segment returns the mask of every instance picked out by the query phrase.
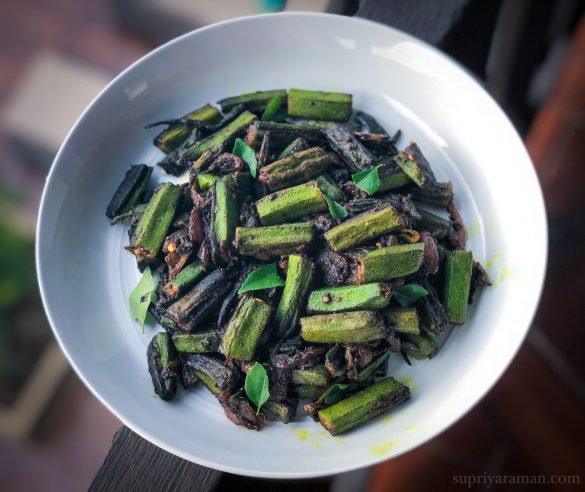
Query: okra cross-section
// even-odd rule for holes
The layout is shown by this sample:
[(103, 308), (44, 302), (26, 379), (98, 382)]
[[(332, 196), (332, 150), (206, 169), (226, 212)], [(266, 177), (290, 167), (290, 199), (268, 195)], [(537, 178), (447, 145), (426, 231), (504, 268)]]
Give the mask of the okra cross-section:
[(444, 286), (443, 293), (443, 302), (449, 321), (454, 323), (461, 324), (465, 323), (466, 318), (469, 294), (472, 272), (473, 260), (471, 251), (456, 250), (448, 253), (445, 260)]
[(170, 183), (165, 183), (158, 190), (151, 199), (136, 228), (134, 239), (128, 249), (136, 256), (140, 263), (143, 261), (147, 263), (153, 260), (157, 254), (161, 251), (165, 238), (174, 216), (180, 199), (181, 193), (180, 189), (176, 186)]
[(236, 233), (235, 244), (240, 254), (246, 256), (252, 256), (260, 259), (265, 260), (278, 256), (288, 254), (301, 253), (307, 249), (313, 238), (313, 225), (309, 222), (299, 223), (285, 224), (274, 226), (253, 228), (243, 227), (236, 228)]
[(383, 281), (408, 275), (415, 272), (421, 267), (424, 257), (424, 243), (414, 243), (380, 248), (367, 253), (358, 259), (357, 274), (359, 283), (365, 283)]
[(317, 183), (313, 181), (276, 192), (266, 196), (256, 202), (256, 209), (259, 217), (262, 224), (267, 226), (279, 224), (299, 218), (306, 215), (327, 210), (327, 203)]
[(333, 92), (328, 92), (294, 89), (290, 89), (288, 95), (288, 115), (296, 117), (324, 120), (341, 121), (347, 121), (352, 112), (352, 95), (343, 93)]
[(390, 299), (391, 291), (389, 287), (383, 284), (377, 283), (372, 283), (356, 286), (345, 286), (319, 289), (314, 291), (309, 295), (307, 309), (307, 313), (327, 313), (356, 310), (376, 310), (381, 309), (387, 306)]
[(275, 315), (274, 322), (277, 332), (278, 338), (283, 338), (290, 334), (291, 330), (295, 327), (298, 321), (300, 312), (306, 298), (307, 293), (310, 288), (313, 276), (314, 266), (312, 261), (300, 255), (289, 255), (285, 286)]
[(406, 401), (410, 398), (410, 391), (408, 387), (401, 384), (392, 377), (388, 377), (361, 391), (329, 407), (318, 412), (319, 419), (323, 426), (333, 435), (337, 435), (347, 431), (356, 426), (361, 424)]
[(259, 179), (267, 184), (271, 191), (275, 191), (301, 183), (305, 182), (319, 175), (337, 161), (335, 155), (326, 152), (319, 147), (314, 147), (309, 149), (300, 151), (261, 168)]
[(231, 358), (248, 361), (253, 358), (259, 340), (267, 324), (270, 317), (271, 309), (270, 305), (259, 299), (248, 296), (242, 296), (226, 329), (222, 342), (222, 351), (225, 356)]
[(304, 340), (316, 343), (361, 343), (383, 339), (386, 335), (386, 331), (385, 326), (381, 317), (376, 311), (355, 311), (320, 315), (310, 316), (301, 318), (301, 335)]
[(326, 240), (331, 249), (335, 251), (343, 251), (354, 246), (364, 243), (381, 235), (403, 227), (404, 221), (400, 214), (392, 207), (389, 206), (380, 210), (366, 213), (355, 217), (331, 229), (324, 234)]

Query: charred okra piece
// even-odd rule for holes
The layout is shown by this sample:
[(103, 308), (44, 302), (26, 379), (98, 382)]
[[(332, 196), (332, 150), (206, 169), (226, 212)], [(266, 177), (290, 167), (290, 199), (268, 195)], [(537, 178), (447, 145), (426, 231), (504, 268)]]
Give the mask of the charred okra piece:
[(392, 377), (388, 377), (361, 391), (325, 409), (319, 411), (318, 415), (321, 423), (332, 435), (338, 435), (377, 416), (386, 411), (408, 400), (410, 396), (410, 390)]
[(393, 157), (398, 154), (398, 150), (396, 147), (392, 138), (386, 134), (372, 133), (354, 132), (354, 136), (369, 150), (378, 156), (383, 156)]
[(329, 383), (329, 374), (323, 365), (318, 365), (308, 369), (300, 369), (292, 371), (292, 382), (297, 385), (327, 386)]
[(282, 148), (299, 137), (312, 144), (316, 144), (323, 140), (323, 132), (321, 128), (315, 127), (305, 124), (299, 124), (279, 123), (267, 121), (257, 121), (248, 128), (246, 139), (246, 143), (255, 150), (259, 149), (265, 133), (270, 131), (270, 139), (271, 147), (278, 148)]
[(194, 262), (184, 268), (175, 278), (168, 282), (163, 287), (163, 293), (170, 299), (174, 299), (183, 293), (198, 281), (203, 276), (204, 272), (199, 260)]
[(385, 338), (386, 334), (385, 326), (381, 317), (378, 313), (371, 311), (354, 311), (346, 312), (311, 316), (301, 318), (301, 335), (304, 340), (316, 343), (361, 343), (378, 340)]
[(107, 208), (106, 215), (108, 218), (113, 219), (130, 210), (133, 206), (139, 202), (150, 177), (153, 169), (149, 166), (141, 164), (142, 165), (133, 165), (126, 173), (124, 178), (118, 187)]
[(320, 189), (324, 195), (328, 196), (330, 199), (338, 201), (344, 201), (346, 197), (344, 193), (328, 174), (322, 174), (314, 179)]
[(134, 225), (138, 224), (139, 221), (147, 207), (147, 203), (135, 205), (127, 211), (118, 215), (112, 219), (111, 224), (114, 225), (123, 224)]
[(327, 390), (326, 386), (303, 385), (299, 385), (295, 387), (297, 395), (298, 395), (299, 399), (306, 400), (316, 400)]
[(404, 171), (417, 186), (422, 187), (426, 187), (435, 184), (437, 182), (433, 172), (427, 160), (416, 143), (412, 143), (406, 147), (404, 151), (399, 152), (395, 159), (396, 164)]
[(225, 262), (229, 261), (234, 233), (239, 220), (239, 212), (237, 192), (237, 182), (235, 176), (227, 175), (216, 181), (212, 197), (212, 225), (211, 229), (212, 241), (212, 249), (215, 257)]
[(316, 182), (310, 182), (279, 191), (266, 196), (256, 202), (256, 209), (259, 217), (262, 224), (266, 226), (279, 224), (293, 220), (303, 216), (318, 212), (327, 210), (327, 203), (320, 189)]
[(358, 310), (378, 310), (387, 306), (389, 302), (391, 294), (390, 288), (384, 284), (374, 283), (355, 286), (347, 286), (328, 288), (324, 288), (311, 292), (308, 299), (307, 313), (327, 313)]
[(237, 248), (241, 255), (254, 257), (265, 260), (278, 256), (288, 254), (301, 253), (307, 249), (313, 238), (313, 227), (310, 222), (300, 223), (284, 224), (275, 226), (252, 228), (240, 227), (236, 228), (236, 236), (235, 243)]
[(446, 182), (439, 182), (425, 186), (423, 189), (416, 186), (410, 187), (407, 189), (409, 194), (411, 194), (413, 199), (443, 207), (447, 207), (452, 201), (454, 196), (452, 183), (450, 181)]
[(355, 116), (355, 120), (358, 124), (361, 131), (364, 132), (380, 134), (387, 134), (386, 130), (382, 127), (374, 117), (365, 112), (361, 111), (356, 111)]
[(177, 334), (173, 336), (173, 342), (178, 352), (185, 353), (200, 353), (217, 352), (221, 342), (222, 334), (221, 330), (211, 330), (209, 331), (201, 332), (190, 334)]
[(283, 291), (275, 316), (274, 321), (278, 338), (285, 338), (297, 325), (301, 309), (305, 302), (307, 293), (310, 288), (313, 276), (314, 266), (312, 261), (300, 255), (289, 255), (285, 285)]
[(186, 149), (181, 153), (180, 158), (183, 162), (189, 162), (197, 160), (205, 152), (212, 149), (229, 147), (234, 142), (235, 138), (242, 134), (245, 130), (256, 118), (254, 114), (248, 111), (244, 111), (235, 119), (223, 128), (214, 133), (203, 140)]
[(284, 158), (301, 151), (308, 149), (309, 145), (305, 139), (301, 137), (299, 137), (294, 140), (283, 150), (280, 153), (277, 157), (278, 160), (284, 159)]
[(451, 229), (451, 222), (447, 219), (444, 218), (422, 209), (418, 208), (417, 209), (421, 217), (417, 224), (417, 229), (421, 231), (427, 231), (434, 235), (438, 239), (443, 239), (447, 236)]
[(181, 190), (176, 186), (170, 183), (165, 183), (158, 190), (151, 199), (136, 228), (133, 242), (128, 248), (137, 258), (139, 263), (152, 261), (161, 250), (176, 211), (181, 195)]
[(443, 298), (443, 302), (449, 321), (454, 323), (461, 324), (465, 323), (473, 265), (473, 260), (471, 251), (456, 250), (448, 253), (445, 260), (445, 264)]
[(207, 103), (206, 105), (187, 114), (182, 119), (186, 122), (173, 124), (161, 132), (154, 140), (154, 144), (161, 150), (166, 153), (171, 152), (180, 146), (189, 136), (193, 129), (189, 122), (196, 122), (214, 123), (220, 120), (221, 116), (217, 108)]
[(182, 297), (172, 304), (167, 310), (167, 314), (176, 325), (181, 329), (185, 331), (191, 331), (199, 324), (207, 318), (219, 305), (224, 297), (230, 289), (232, 285), (232, 281), (227, 278), (224, 272), (218, 269), (212, 272), (204, 278)]
[(177, 373), (179, 369), (179, 364), (177, 359), (177, 355), (169, 334), (165, 332), (159, 332), (153, 336), (147, 350), (148, 367), (154, 388), (155, 393), (163, 400), (169, 400), (173, 398), (176, 392), (177, 384)]
[(187, 354), (183, 356), (183, 362), (195, 375), (212, 393), (216, 395), (226, 390), (232, 389), (237, 381), (237, 376), (232, 369), (225, 366), (223, 358), (219, 359), (218, 357), (206, 354)]
[(353, 172), (358, 172), (373, 166), (375, 159), (374, 155), (368, 150), (356, 139), (351, 131), (345, 125), (335, 125), (325, 130), (325, 135), (328, 142), (331, 147), (342, 159)]
[(407, 185), (411, 182), (410, 178), (401, 170), (395, 166), (382, 166), (378, 171), (380, 182), (380, 186), (377, 192), (378, 193), (401, 187)]
[(413, 334), (403, 334), (401, 337), (402, 345), (402, 349), (406, 354), (406, 355), (414, 358), (418, 360), (422, 360), (426, 358), (431, 357), (436, 353), (437, 347), (435, 343), (431, 339), (421, 335)]
[(386, 349), (382, 354), (378, 356), (369, 364), (360, 371), (358, 372), (357, 381), (360, 382), (364, 382), (373, 377), (374, 377), (380, 367), (381, 368), (386, 363), (390, 355), (390, 351)]
[(337, 252), (342, 251), (370, 240), (404, 226), (404, 221), (400, 214), (392, 207), (388, 206), (380, 210), (359, 215), (327, 231), (324, 236), (330, 248)]
[(389, 327), (398, 333), (409, 333), (418, 335), (420, 333), (419, 320), (416, 308), (412, 307), (397, 307), (391, 309), (384, 313), (384, 317)]
[(295, 89), (290, 89), (288, 95), (288, 114), (293, 117), (312, 118), (320, 120), (347, 121), (352, 112), (352, 95), (343, 93), (314, 91)]
[(275, 191), (301, 183), (303, 183), (319, 175), (337, 160), (334, 155), (326, 152), (319, 147), (314, 147), (291, 155), (261, 168), (259, 178), (263, 182), (268, 186), (271, 191)]
[(413, 243), (381, 248), (371, 251), (358, 259), (357, 276), (359, 283), (366, 283), (390, 280), (394, 278), (405, 276), (415, 272), (421, 267), (424, 257), (424, 243)]
[(263, 408), (271, 414), (280, 419), (285, 424), (290, 422), (295, 417), (298, 404), (298, 398), (289, 396), (285, 400), (277, 401), (270, 399), (264, 404)]
[(279, 90), (259, 91), (226, 98), (223, 99), (217, 102), (221, 107), (222, 111), (226, 112), (233, 108), (241, 105), (243, 108), (252, 112), (259, 112), (264, 110), (265, 108), (273, 99), (278, 98), (282, 100), (282, 103), (286, 103), (287, 93), (286, 89)]
[(256, 350), (257, 345), (262, 333), (268, 322), (271, 312), (271, 307), (263, 301), (250, 296), (242, 296), (238, 304), (226, 329), (222, 342), (222, 352), (226, 357), (231, 358), (248, 361), (252, 359)]

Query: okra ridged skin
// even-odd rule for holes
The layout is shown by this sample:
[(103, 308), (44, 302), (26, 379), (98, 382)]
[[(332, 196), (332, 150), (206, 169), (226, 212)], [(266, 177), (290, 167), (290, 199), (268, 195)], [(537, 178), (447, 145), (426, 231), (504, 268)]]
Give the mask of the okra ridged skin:
[(239, 219), (239, 212), (237, 192), (237, 182), (234, 175), (227, 175), (216, 181), (212, 198), (212, 232), (214, 248), (217, 257), (227, 263), (230, 257), (231, 248), (235, 232)]
[[(188, 138), (191, 133), (192, 129), (191, 125), (180, 123), (176, 123), (163, 130), (154, 140), (154, 144), (165, 153), (169, 153), (176, 149)], [(206, 103), (206, 105), (191, 112), (181, 118), (188, 121), (196, 121), (208, 123), (215, 123), (221, 119), (221, 115), (216, 107)]]
[(390, 301), (391, 291), (390, 287), (379, 283), (371, 283), (357, 286), (345, 286), (319, 289), (310, 293), (307, 306), (307, 313), (312, 314), (328, 313), (358, 310), (377, 310), (385, 308)]
[(304, 340), (315, 343), (363, 343), (383, 339), (386, 335), (386, 331), (385, 326), (381, 317), (377, 312), (360, 310), (362, 311), (355, 311), (309, 316), (301, 318), (301, 335)]
[(409, 184), (412, 182), (406, 173), (399, 169), (385, 170), (385, 168), (380, 168), (378, 172), (379, 172), (380, 185), (376, 193), (379, 193), (398, 188)]
[(133, 165), (126, 173), (122, 181), (119, 185), (110, 202), (106, 211), (106, 215), (109, 219), (113, 219), (131, 209), (134, 205), (138, 203), (152, 173), (153, 167), (142, 164), (140, 165)]
[(296, 89), (290, 89), (288, 95), (288, 114), (293, 117), (312, 118), (320, 120), (347, 121), (351, 115), (352, 107), (352, 95), (343, 93), (315, 91)]
[(438, 240), (444, 239), (450, 231), (452, 226), (450, 221), (433, 213), (420, 208), (416, 208), (421, 218), (418, 222), (417, 225), (418, 230), (427, 231), (434, 235)]
[(383, 313), (383, 314), (388, 326), (398, 333), (408, 333), (417, 335), (420, 333), (419, 318), (416, 308), (412, 307), (394, 307)]
[(296, 327), (301, 309), (305, 302), (307, 294), (312, 282), (314, 271), (314, 265), (312, 261), (303, 256), (291, 254), (288, 258), (288, 264), (285, 284), (282, 295), (275, 314), (274, 321), (277, 337), (283, 338), (289, 335), (292, 330)]
[(297, 385), (295, 388), (299, 399), (308, 400), (315, 400), (321, 396), (327, 389), (327, 386), (302, 385)]
[(180, 155), (181, 161), (186, 162), (195, 161), (205, 152), (218, 147), (226, 148), (233, 144), (236, 137), (243, 134), (245, 130), (252, 122), (256, 120), (256, 116), (252, 113), (248, 111), (244, 111), (235, 119), (223, 128), (214, 133), (203, 140), (184, 150)]
[(314, 181), (278, 191), (264, 197), (256, 202), (256, 209), (262, 225), (268, 226), (280, 224), (299, 218), (306, 215), (327, 210), (327, 203), (317, 183)]
[(467, 312), (469, 293), (470, 288), (473, 264), (473, 260), (471, 251), (456, 250), (447, 253), (445, 260), (444, 273), (443, 304), (449, 321), (457, 324), (461, 324), (465, 323)]
[(328, 196), (330, 199), (335, 200), (339, 202), (344, 201), (346, 198), (344, 193), (341, 189), (333, 180), (330, 176), (326, 174), (322, 174), (314, 179), (324, 195)]
[(314, 147), (309, 149), (301, 151), (279, 160), (261, 168), (259, 178), (262, 182), (266, 183), (271, 191), (275, 191), (298, 184), (303, 183), (319, 175), (337, 161), (337, 158), (332, 154), (326, 152), (319, 147)]
[(324, 139), (323, 132), (321, 128), (303, 124), (297, 124), (281, 123), (266, 121), (255, 121), (248, 129), (246, 137), (246, 143), (255, 150), (258, 150), (266, 132), (270, 132), (270, 145), (274, 148), (281, 148), (287, 145), (295, 139), (300, 138), (311, 144), (318, 144)]
[(410, 399), (410, 391), (408, 387), (401, 384), (392, 377), (388, 377), (361, 391), (329, 407), (318, 412), (318, 416), (321, 423), (332, 435), (338, 435), (347, 431)]
[(177, 373), (179, 369), (179, 364), (177, 359), (177, 355), (169, 334), (165, 332), (160, 332), (154, 335), (148, 346), (147, 351), (148, 368), (150, 373), (155, 393), (163, 400), (169, 400), (173, 398), (176, 392), (177, 384)]
[(242, 105), (244, 109), (253, 112), (258, 112), (263, 111), (268, 104), (275, 98), (281, 99), (282, 103), (286, 103), (287, 93), (286, 89), (277, 90), (259, 91), (226, 98), (219, 101), (218, 102), (224, 112), (228, 111), (238, 106)]
[(285, 224), (274, 226), (252, 228), (244, 227), (240, 227), (236, 228), (236, 232), (235, 245), (241, 255), (246, 256), (252, 256), (264, 260), (277, 256), (289, 254), (302, 253), (308, 248), (313, 239), (313, 225), (309, 222), (299, 223)]
[(379, 236), (400, 228), (404, 226), (404, 221), (400, 214), (392, 207), (389, 206), (380, 210), (359, 215), (327, 231), (324, 236), (330, 248), (337, 252), (345, 250), (364, 243)]
[(133, 242), (128, 249), (140, 260), (147, 262), (151, 262), (161, 250), (169, 228), (174, 217), (181, 195), (181, 190), (176, 186), (170, 183), (164, 183), (152, 197), (136, 228)]
[(358, 283), (364, 283), (384, 281), (408, 275), (417, 271), (422, 265), (424, 258), (424, 243), (413, 243), (381, 248), (371, 251), (358, 259), (357, 273)]
[(190, 334), (177, 334), (173, 336), (173, 342), (178, 352), (185, 353), (200, 353), (217, 352), (221, 342), (222, 334), (221, 330), (212, 330), (208, 331)]
[(250, 296), (242, 296), (226, 329), (222, 342), (222, 353), (227, 357), (247, 361), (251, 360), (254, 356), (258, 342), (268, 322), (271, 312), (271, 307), (263, 301)]
[(307, 149), (309, 148), (309, 144), (302, 137), (298, 137), (285, 147), (277, 156), (277, 160), (280, 160), (293, 154)]
[(196, 261), (183, 268), (183, 270), (172, 280), (166, 283), (163, 287), (163, 291), (166, 296), (172, 299), (177, 297), (197, 282), (204, 274), (203, 268), (200, 262)]
[(330, 146), (342, 159), (353, 172), (361, 171), (369, 168), (373, 166), (376, 159), (374, 155), (367, 149), (356, 139), (351, 131), (344, 125), (335, 125), (325, 130), (324, 134)]
[(413, 199), (442, 207), (447, 207), (454, 197), (453, 186), (449, 180), (448, 182), (439, 182), (423, 187), (414, 186), (409, 186), (406, 191), (411, 195)]
[(185, 354), (183, 357), (183, 362), (189, 369), (193, 371), (196, 376), (213, 394), (217, 394), (223, 391), (232, 389), (237, 381), (238, 377), (233, 371), (224, 365), (226, 361), (214, 355), (204, 354)]
[(327, 370), (321, 364), (312, 368), (306, 369), (292, 370), (292, 383), (298, 385), (328, 386), (330, 377)]

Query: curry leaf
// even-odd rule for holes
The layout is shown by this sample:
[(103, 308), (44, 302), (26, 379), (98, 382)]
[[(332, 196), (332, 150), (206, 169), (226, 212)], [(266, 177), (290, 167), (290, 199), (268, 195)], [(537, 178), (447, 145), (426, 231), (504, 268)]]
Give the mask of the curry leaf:
[(403, 306), (408, 306), (414, 303), (416, 300), (429, 294), (427, 290), (421, 286), (417, 284), (408, 284), (403, 286), (396, 289), (393, 294), (397, 301)]
[(132, 318), (138, 321), (141, 327), (144, 328), (144, 323), (148, 312), (148, 308), (151, 303), (156, 303), (157, 299), (155, 290), (156, 288), (156, 284), (153, 279), (151, 271), (148, 266), (144, 271), (141, 278), (129, 297), (129, 305)]
[(356, 173), (352, 175), (352, 180), (356, 185), (360, 189), (364, 191), (369, 195), (372, 195), (377, 192), (380, 186), (380, 180), (378, 170), (382, 165), (378, 165), (373, 168), (369, 169)]
[(343, 399), (346, 391), (350, 384), (333, 384), (327, 391), (324, 399), (324, 403), (328, 405), (334, 404)]
[(251, 272), (247, 277), (238, 291), (238, 295), (249, 291), (266, 289), (274, 287), (279, 287), (284, 285), (285, 281), (277, 274), (276, 263), (270, 263), (272, 264), (265, 265)]
[(348, 211), (340, 204), (326, 195), (324, 193), (324, 197), (327, 203), (331, 216), (335, 219), (340, 219), (344, 218), (348, 216)]
[(268, 103), (262, 114), (261, 119), (263, 121), (273, 121), (281, 106), (283, 101), (282, 97), (275, 97)]
[(256, 362), (247, 375), (246, 375), (244, 387), (246, 393), (251, 402), (255, 404), (257, 408), (257, 416), (264, 403), (268, 400), (270, 395), (269, 390), (269, 381), (267, 373), (262, 364)]
[(250, 172), (253, 177), (256, 177), (257, 173), (257, 160), (256, 155), (253, 149), (248, 146), (242, 139), (238, 138), (235, 140), (234, 147), (232, 153), (242, 158), (244, 162), (249, 166)]

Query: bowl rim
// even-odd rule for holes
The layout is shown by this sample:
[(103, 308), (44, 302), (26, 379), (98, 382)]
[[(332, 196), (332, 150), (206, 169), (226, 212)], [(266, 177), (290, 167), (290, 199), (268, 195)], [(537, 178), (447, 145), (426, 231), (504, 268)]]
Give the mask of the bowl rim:
[[(148, 441), (160, 448), (193, 463), (216, 470), (251, 477), (282, 479), (295, 479), (323, 477), (351, 471), (381, 463), (411, 451), (426, 443), (451, 427), (468, 413), (491, 391), (515, 358), (526, 337), (531, 326), (542, 295), (548, 259), (548, 227), (544, 197), (533, 162), (518, 132), (497, 102), (486, 90), (480, 80), (466, 67), (446, 53), (429, 43), (401, 30), (376, 21), (357, 17), (318, 12), (280, 12), (245, 16), (226, 20), (192, 30), (170, 40), (150, 51), (135, 61), (117, 75), (100, 91), (79, 116), (67, 134), (53, 160), (45, 181), (38, 211), (35, 239), (35, 260), (39, 290), (46, 315), (54, 335), (69, 363), (83, 383), (100, 402), (127, 427)], [(496, 111), (508, 124), (527, 161), (532, 164), (527, 172), (531, 173), (538, 192), (539, 204), (539, 212), (543, 219), (542, 227), (544, 236), (543, 257), (537, 293), (529, 310), (528, 322), (524, 332), (508, 359), (494, 374), (492, 380), (486, 385), (482, 396), (470, 404), (463, 407), (459, 414), (422, 438), (413, 442), (390, 457), (379, 457), (371, 456), (367, 462), (361, 462), (355, 465), (343, 466), (323, 472), (283, 472), (257, 471), (207, 460), (200, 457), (196, 458), (166, 442), (160, 440), (118, 412), (98, 391), (79, 368), (67, 349), (51, 313), (45, 290), (48, 283), (43, 275), (41, 247), (42, 242), (41, 231), (45, 216), (48, 212), (46, 204), (50, 186), (59, 161), (73, 134), (83, 119), (97, 105), (104, 94), (123, 77), (157, 53), (193, 35), (204, 31), (223, 28), (230, 25), (243, 24), (261, 18), (279, 18), (284, 16), (302, 18), (334, 18), (342, 22), (357, 23), (378, 28), (381, 27), (395, 32), (405, 39), (421, 44), (436, 56), (448, 61), (456, 71), (462, 72), (469, 80), (491, 103)]]

